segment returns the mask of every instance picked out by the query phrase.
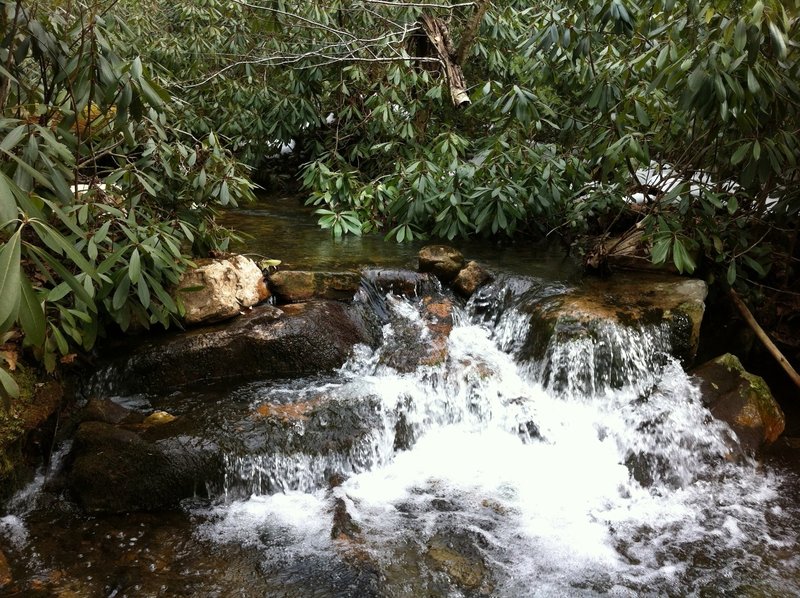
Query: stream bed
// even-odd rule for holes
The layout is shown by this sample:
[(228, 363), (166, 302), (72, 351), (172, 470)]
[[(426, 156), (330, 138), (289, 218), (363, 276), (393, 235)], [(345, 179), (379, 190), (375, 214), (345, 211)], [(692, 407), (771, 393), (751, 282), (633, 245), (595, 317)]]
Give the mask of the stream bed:
[[(66, 441), (43, 472), (0, 512), (0, 539), (15, 578), (8, 596), (194, 596), (357, 597), (718, 596), (795, 596), (800, 594), (800, 500), (796, 475), (776, 464), (760, 463), (739, 451), (735, 434), (706, 411), (696, 384), (670, 355), (669, 335), (658, 325), (630, 328), (609, 322), (590, 335), (548, 340), (543, 356), (530, 356), (530, 306), (556, 290), (581, 284), (575, 268), (557, 250), (517, 247), (501, 250), (476, 246), (465, 251), (502, 274), (465, 304), (457, 303), (442, 360), (398, 365), (398, 351), (432, 345), (421, 298), (361, 293), (360, 299), (382, 314), (382, 344), (357, 346), (348, 362), (336, 371), (300, 379), (261, 379), (166, 389), (161, 393), (113, 396), (116, 402), (144, 412), (163, 410), (188, 422), (193, 431), (219, 449), (220, 473), (175, 512), (88, 516), (49, 485), (71, 445)], [(344, 241), (358, 245), (352, 252), (315, 231), (303, 242), (317, 248), (310, 258), (294, 245), (282, 253), (279, 235), (270, 228), (271, 242), (252, 251), (271, 257), (283, 257), (295, 267), (345, 268), (360, 265), (374, 240)], [(412, 266), (414, 250), (402, 247), (378, 260), (393, 267)], [(293, 217), (279, 205), (277, 217), (249, 213), (253, 229)]]

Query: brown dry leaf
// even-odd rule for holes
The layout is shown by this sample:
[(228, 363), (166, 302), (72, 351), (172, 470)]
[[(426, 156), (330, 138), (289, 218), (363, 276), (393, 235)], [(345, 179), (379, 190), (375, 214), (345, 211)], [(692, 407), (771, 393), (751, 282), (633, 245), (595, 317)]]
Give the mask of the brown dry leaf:
[(72, 364), (75, 360), (78, 354), (74, 353), (70, 353), (61, 357), (60, 362), (63, 364)]
[(18, 358), (18, 354), (16, 350), (11, 349), (7, 350), (0, 351), (0, 357), (6, 361), (8, 371), (15, 371), (17, 366)]

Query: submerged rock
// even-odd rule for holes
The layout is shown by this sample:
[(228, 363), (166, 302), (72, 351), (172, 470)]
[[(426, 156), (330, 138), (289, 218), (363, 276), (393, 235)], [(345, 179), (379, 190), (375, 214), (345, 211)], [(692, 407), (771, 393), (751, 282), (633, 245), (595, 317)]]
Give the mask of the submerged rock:
[[(182, 499), (206, 493), (206, 483), (220, 478), (221, 468), (217, 447), (206, 440), (182, 434), (176, 429), (162, 436), (155, 436), (101, 422), (84, 422), (77, 430), (67, 472), (67, 487), (80, 505), (88, 511), (98, 513), (115, 513), (159, 510), (176, 507)], [(166, 428), (167, 423), (157, 428)]]
[(231, 258), (201, 261), (197, 268), (186, 270), (176, 288), (174, 295), (183, 305), (185, 311), (184, 320), (188, 324), (211, 323), (229, 319), (239, 314), (242, 309), (256, 305), (270, 296), (260, 269), (251, 259), (238, 255)]
[(361, 277), (358, 272), (327, 272), (293, 271), (277, 271), (269, 276), (270, 288), (280, 303), (295, 303), (304, 302), (314, 299), (322, 299), (342, 301), (351, 301), (360, 287)]
[(450, 533), (440, 532), (429, 540), (425, 556), (430, 566), (434, 569), (445, 573), (452, 581), (456, 585), (462, 589), (482, 595), (491, 595), (494, 589), (488, 569), (479, 550), (475, 545), (475, 541), (467, 532), (454, 532)]
[(160, 392), (194, 383), (226, 379), (258, 379), (302, 376), (342, 366), (356, 343), (375, 344), (380, 333), (377, 326), (359, 306), (328, 301), (304, 304), (297, 304), (280, 309), (267, 305), (259, 306), (225, 326), (201, 328), (144, 342), (122, 357), (115, 360), (99, 378), (104, 379), (101, 390), (119, 393)]
[(704, 402), (715, 417), (729, 424), (736, 433), (744, 450), (754, 451), (772, 444), (783, 432), (785, 425), (785, 417), (780, 407), (775, 400), (763, 378), (747, 372), (737, 357), (731, 354), (726, 354), (705, 363), (692, 371), (693, 375), (700, 379), (700, 387)]
[(444, 245), (430, 245), (424, 247), (420, 250), (418, 255), (419, 263), (419, 270), (422, 272), (431, 272), (441, 280), (445, 282), (453, 281), (464, 266), (465, 261), (462, 253), (454, 248)]

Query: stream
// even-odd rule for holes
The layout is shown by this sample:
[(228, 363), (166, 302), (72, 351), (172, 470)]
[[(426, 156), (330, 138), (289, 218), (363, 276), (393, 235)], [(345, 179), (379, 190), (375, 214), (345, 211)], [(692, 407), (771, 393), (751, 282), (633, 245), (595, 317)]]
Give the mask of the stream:
[[(0, 510), (0, 539), (16, 579), (9, 596), (116, 596), (437, 597), (640, 596), (795, 596), (800, 594), (800, 499), (796, 474), (775, 464), (760, 463), (739, 451), (735, 435), (704, 408), (696, 383), (670, 355), (669, 336), (660, 326), (629, 328), (608, 321), (590, 335), (549, 339), (542, 358), (530, 355), (530, 307), (552, 293), (581, 283), (577, 271), (558, 249), (522, 247), (499, 248), (474, 245), (464, 251), (501, 274), (455, 310), (443, 361), (397, 368), (398, 348), (430, 346), (421, 298), (378, 293), (366, 284), (356, 298), (380, 315), (384, 342), (375, 348), (358, 345), (345, 365), (336, 371), (301, 379), (248, 381), (171, 389), (162, 393), (113, 396), (114, 401), (142, 411), (162, 410), (194, 421), (195, 431), (219, 449), (222, 474), (175, 512), (88, 516), (48, 486), (71, 447), (67, 440), (33, 482)], [(228, 216), (249, 222), (251, 251), (301, 267), (342, 268), (365, 263), (412, 268), (416, 249), (357, 238), (334, 242), (285, 205), (274, 202)], [(280, 428), (265, 428), (263, 414), (279, 414)]]

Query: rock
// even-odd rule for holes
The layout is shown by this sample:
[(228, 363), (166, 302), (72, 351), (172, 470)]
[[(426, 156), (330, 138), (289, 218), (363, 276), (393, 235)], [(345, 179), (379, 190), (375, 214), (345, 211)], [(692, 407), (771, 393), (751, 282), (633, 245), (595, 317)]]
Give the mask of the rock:
[(432, 294), (441, 291), (441, 285), (437, 279), (429, 273), (425, 273), (399, 269), (367, 269), (362, 274), (363, 278), (370, 283), (382, 294), (390, 293), (411, 298)]
[[(531, 330), (527, 337), (521, 340), (523, 357), (527, 359), (540, 360), (544, 357), (551, 338), (555, 336), (562, 341), (582, 337), (597, 338), (605, 324), (612, 322), (637, 330), (650, 326), (661, 327), (665, 325), (671, 353), (685, 363), (690, 363), (696, 355), (704, 310), (707, 287), (704, 281), (667, 275), (647, 274), (626, 275), (620, 274), (607, 279), (588, 279), (578, 288), (561, 287), (534, 282), (525, 290), (520, 291), (522, 302), (520, 309), (531, 316)], [(494, 284), (480, 289), (480, 297), (493, 294)]]
[(212, 323), (229, 319), (239, 314), (243, 308), (254, 306), (270, 296), (259, 267), (249, 258), (237, 255), (230, 258), (201, 261), (198, 267), (185, 271), (173, 294), (183, 305), (185, 311), (184, 320), (187, 324)]
[(9, 586), (13, 582), (13, 578), (10, 566), (7, 559), (2, 550), (0, 550), (0, 589)]
[(360, 343), (375, 345), (381, 330), (360, 305), (351, 305), (330, 301), (321, 301), (307, 304), (296, 304), (279, 309), (268, 305), (259, 306), (224, 326), (198, 328), (180, 334), (166, 335), (159, 339), (149, 339), (135, 346), (126, 354), (115, 359), (97, 375), (98, 394), (133, 394), (139, 392), (162, 392), (189, 384), (218, 380), (241, 380), (303, 376), (340, 367), (349, 356), (353, 345)]
[(357, 524), (348, 511), (344, 498), (335, 498), (333, 512), (333, 523), (331, 531), (331, 539), (336, 540), (350, 542), (357, 540), (361, 532), (361, 527)]
[(171, 422), (177, 419), (176, 416), (164, 411), (155, 411), (144, 419), (142, 423), (142, 427), (149, 427), (166, 424)]
[(471, 592), (476, 592), (480, 595), (491, 595), (494, 589), (487, 567), (482, 558), (474, 540), (469, 537), (467, 533), (460, 532), (446, 533), (440, 532), (430, 539), (426, 554), (427, 560), (432, 568), (443, 572), (460, 588)]
[(491, 280), (491, 275), (475, 261), (469, 261), (466, 265), (458, 274), (453, 282), (453, 289), (462, 296), (468, 298), (474, 294), (478, 288)]
[(692, 372), (699, 379), (703, 400), (715, 417), (729, 424), (736, 433), (744, 450), (755, 451), (774, 443), (782, 433), (785, 426), (785, 417), (780, 407), (774, 399), (764, 379), (747, 372), (737, 357), (731, 354), (725, 354), (701, 365)]
[(414, 371), (420, 365), (437, 365), (444, 362), (448, 355), (448, 338), (453, 326), (453, 304), (450, 299), (441, 295), (433, 295), (422, 298), (421, 321), (409, 321), (390, 312), (389, 317), (393, 324), (394, 333), (391, 337), (384, 339), (384, 346), (381, 357), (381, 362), (403, 373)]
[(91, 513), (116, 513), (159, 510), (177, 507), (182, 499), (205, 494), (207, 483), (221, 478), (221, 464), (217, 447), (207, 441), (181, 433), (179, 429), (172, 430), (169, 436), (155, 437), (118, 426), (100, 422), (84, 422), (77, 430), (67, 470), (67, 487), (80, 505)]
[(31, 461), (39, 460), (51, 450), (54, 428), (49, 424), (54, 424), (64, 396), (64, 390), (61, 384), (53, 380), (39, 381), (32, 365), (24, 368), (18, 367), (12, 374), (20, 388), (20, 397), (11, 401), (10, 408), (6, 410), (0, 400), (0, 501), (8, 497), (14, 489), (14, 485), (6, 482), (28, 463), (28, 457), (33, 457)]
[(360, 287), (361, 277), (358, 272), (326, 272), (292, 271), (285, 270), (273, 273), (269, 277), (270, 288), (280, 303), (296, 303), (308, 301), (312, 299), (324, 299), (342, 301), (351, 301)]
[(418, 255), (420, 272), (431, 272), (444, 282), (452, 282), (464, 266), (464, 257), (459, 251), (451, 247), (443, 245), (430, 245), (424, 247), (420, 250)]
[(112, 424), (121, 424), (119, 423), (134, 424), (141, 423), (145, 416), (141, 413), (123, 406), (109, 399), (91, 398), (81, 412), (79, 416), (80, 421), (94, 421)]

